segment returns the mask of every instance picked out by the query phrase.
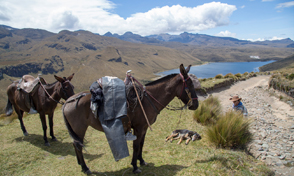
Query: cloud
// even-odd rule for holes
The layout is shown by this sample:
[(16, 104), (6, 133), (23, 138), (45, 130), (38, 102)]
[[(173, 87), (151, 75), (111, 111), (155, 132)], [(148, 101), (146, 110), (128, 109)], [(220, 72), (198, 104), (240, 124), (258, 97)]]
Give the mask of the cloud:
[(285, 8), (294, 6), (294, 1), (289, 1), (291, 2), (280, 3), (275, 7), (277, 8)]
[(262, 2), (268, 2), (273, 1), (275, 0), (262, 0)]
[(196, 7), (186, 7), (178, 5), (159, 7), (151, 9), (146, 12), (133, 14), (129, 17), (125, 19), (116, 14), (110, 12), (117, 6), (109, 0), (83, 0), (82, 3), (78, 0), (61, 0), (44, 0), (40, 1), (30, 0), (23, 1), (15, 0), (2, 0), (1, 7), (9, 10), (4, 11), (0, 7), (0, 23), (18, 28), (38, 28), (48, 30), (52, 32), (58, 32), (63, 29), (74, 30), (84, 29), (96, 33), (103, 34), (109, 31), (113, 33), (123, 34), (128, 31), (142, 35), (166, 33), (197, 32), (230, 24), (229, 18), (235, 10), (237, 10), (236, 6), (218, 2), (207, 3)]
[(232, 33), (227, 30), (225, 31), (221, 31), (220, 33), (216, 34), (216, 36), (225, 37), (231, 37), (235, 38), (236, 37), (236, 33)]
[(286, 38), (279, 37), (273, 36), (275, 37), (268, 38), (264, 39), (266, 38), (251, 39), (245, 39), (253, 42), (258, 41), (264, 41), (269, 40), (270, 41), (277, 40), (281, 40)]
[(137, 13), (126, 19), (127, 24), (132, 27), (134, 31), (143, 35), (147, 35), (157, 33), (184, 32), (182, 31), (191, 32), (197, 32), (213, 28), (220, 26), (229, 25), (229, 16), (236, 10), (235, 6), (222, 3), (218, 2), (211, 2), (203, 5), (191, 8), (189, 7), (184, 7), (179, 5), (175, 5), (170, 7), (166, 6), (159, 8), (155, 8), (145, 13)]
[(0, 5), (0, 21), (9, 21), (9, 16), (7, 14), (8, 9), (5, 7)]

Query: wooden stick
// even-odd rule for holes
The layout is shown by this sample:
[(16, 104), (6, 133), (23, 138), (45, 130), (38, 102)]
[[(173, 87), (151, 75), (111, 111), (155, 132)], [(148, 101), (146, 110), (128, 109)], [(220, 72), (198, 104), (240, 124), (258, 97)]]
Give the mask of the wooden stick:
[(130, 75), (131, 80), (135, 90), (138, 100), (144, 115), (148, 125), (151, 131), (152, 131), (152, 129), (150, 125), (149, 121), (145, 112), (142, 104), (140, 98), (136, 89), (136, 87), (132, 77)]

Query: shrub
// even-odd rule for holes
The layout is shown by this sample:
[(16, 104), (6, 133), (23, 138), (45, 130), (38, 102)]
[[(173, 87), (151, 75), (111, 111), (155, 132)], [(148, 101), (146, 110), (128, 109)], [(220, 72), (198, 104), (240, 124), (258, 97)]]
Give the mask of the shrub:
[(209, 96), (208, 98), (201, 102), (200, 103), (199, 107), (195, 110), (193, 114), (193, 118), (199, 123), (203, 125), (215, 124), (217, 121), (221, 112), (221, 107), (219, 99), (217, 97)]
[(248, 119), (243, 117), (243, 115), (239, 112), (233, 111), (231, 110), (220, 116), (220, 117), (216, 124), (208, 128), (206, 132), (209, 141), (215, 145), (217, 147), (227, 148), (225, 147), (233, 148), (244, 148), (246, 144), (252, 140), (252, 135), (249, 131), (250, 123), (252, 123)]
[(294, 73), (293, 73), (288, 76), (286, 77), (290, 80), (293, 80), (294, 78)]
[(238, 73), (234, 75), (237, 77), (240, 78), (242, 77), (242, 74), (240, 73)]
[(215, 79), (222, 79), (223, 77), (223, 75), (221, 74), (219, 74), (215, 76)]
[(235, 76), (231, 73), (229, 73), (225, 75), (224, 78), (233, 78)]
[(249, 74), (250, 73), (246, 72), (242, 75), (246, 76), (249, 75)]

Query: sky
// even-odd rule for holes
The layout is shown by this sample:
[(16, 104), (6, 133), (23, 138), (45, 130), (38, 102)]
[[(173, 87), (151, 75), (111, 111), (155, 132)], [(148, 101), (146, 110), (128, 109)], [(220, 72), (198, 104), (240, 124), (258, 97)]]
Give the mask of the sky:
[(227, 37), (231, 37), (243, 40), (259, 41), (270, 40), (277, 40), (287, 38), (294, 40), (294, 1), (288, 0), (222, 0), (218, 1), (200, 0), (81, 0), (0, 0), (0, 24), (9, 26), (20, 29), (27, 28), (43, 29), (52, 32), (57, 33), (63, 30), (75, 31), (78, 30), (85, 30), (102, 35), (108, 32), (121, 35), (126, 32), (130, 32), (144, 36), (167, 33), (173, 35), (177, 35), (184, 32), (196, 34), (205, 34), (213, 36)]

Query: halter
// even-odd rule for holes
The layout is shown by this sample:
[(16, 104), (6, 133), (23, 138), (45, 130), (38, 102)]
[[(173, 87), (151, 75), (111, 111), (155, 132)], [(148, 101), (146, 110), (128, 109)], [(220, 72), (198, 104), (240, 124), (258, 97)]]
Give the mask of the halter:
[(186, 81), (190, 79), (190, 76), (186, 77), (188, 78), (186, 80), (183, 75), (181, 73), (178, 75), (180, 75), (183, 81), (183, 84), (181, 94), (179, 97), (180, 97), (184, 94), (183, 93), (184, 88), (189, 98), (189, 100), (187, 104), (186, 105), (190, 106), (192, 105), (192, 101), (198, 99), (196, 96), (196, 98), (192, 98), (191, 96), (191, 92), (190, 92), (187, 84)]
[(186, 78), (185, 80), (183, 76), (181, 73), (179, 75), (181, 76), (183, 83), (181, 94), (179, 97), (181, 97), (183, 93), (184, 87), (185, 89), (185, 90), (189, 98), (189, 99), (188, 103), (181, 107), (173, 107), (169, 105), (163, 106), (165, 105), (161, 105), (163, 104), (161, 103), (148, 92), (142, 84), (129, 74), (127, 74), (128, 77), (132, 77), (132, 79), (137, 82), (144, 91), (145, 92), (154, 100), (159, 104), (165, 108), (169, 110), (182, 110), (188, 105), (190, 106), (193, 100), (198, 99), (197, 97), (192, 99), (191, 94), (188, 87), (186, 81), (191, 78), (188, 76), (187, 80)]
[[(64, 86), (60, 86), (62, 87), (62, 90), (65, 95), (66, 99), (67, 99), (71, 96), (68, 96), (66, 92), (63, 87)], [(63, 85), (63, 84), (68, 82), (72, 88), (73, 90), (74, 88), (74, 87), (69, 80), (67, 80), (61, 84)]]
[[(58, 103), (62, 105), (64, 105), (64, 103), (56, 100), (53, 98), (52, 97), (47, 91), (43, 85), (40, 81), (39, 79), (39, 82), (41, 86), (44, 90), (45, 92), (49, 97), (49, 98), (57, 103)], [(62, 90), (66, 97), (66, 98), (70, 98), (69, 97), (64, 89), (62, 85), (61, 86)], [(73, 86), (70, 82), (71, 81), (67, 80), (64, 82), (60, 84), (63, 84), (67, 82), (69, 82), (72, 87), (73, 89)]]

